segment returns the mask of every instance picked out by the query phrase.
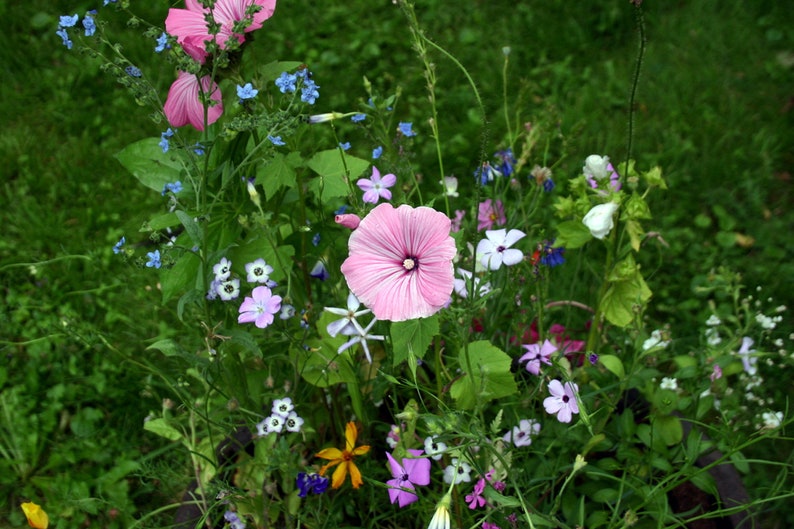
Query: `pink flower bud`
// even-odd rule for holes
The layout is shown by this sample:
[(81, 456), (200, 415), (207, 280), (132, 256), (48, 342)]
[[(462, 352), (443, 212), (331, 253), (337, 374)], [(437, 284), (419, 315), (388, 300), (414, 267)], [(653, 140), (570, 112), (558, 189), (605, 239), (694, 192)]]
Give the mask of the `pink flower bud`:
[(335, 216), (335, 222), (343, 226), (352, 230), (355, 230), (358, 226), (360, 222), (360, 217), (354, 214), (340, 214)]

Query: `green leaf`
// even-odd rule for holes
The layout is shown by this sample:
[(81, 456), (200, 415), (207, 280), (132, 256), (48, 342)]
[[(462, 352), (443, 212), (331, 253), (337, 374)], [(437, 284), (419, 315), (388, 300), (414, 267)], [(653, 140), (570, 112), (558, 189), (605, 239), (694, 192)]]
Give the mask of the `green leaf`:
[(437, 314), (429, 318), (420, 318), (391, 324), (391, 335), (394, 354), (393, 363), (395, 367), (411, 356), (419, 359), (423, 358), (428, 347), (434, 338), (439, 332), (439, 326)]
[(601, 301), (601, 308), (607, 320), (614, 325), (621, 327), (628, 326), (639, 311), (635, 312), (635, 306), (644, 307), (652, 294), (639, 271), (636, 271), (630, 279), (613, 282), (606, 291)]
[(144, 430), (148, 431), (172, 441), (177, 441), (182, 439), (182, 434), (177, 429), (172, 426), (163, 418), (158, 418), (149, 420), (144, 423)]
[(271, 161), (259, 168), (256, 178), (256, 183), (262, 185), (266, 198), (271, 198), (281, 187), (294, 188), (297, 183), (296, 168), (301, 166), (303, 162), (298, 152), (292, 152), (286, 156), (281, 153), (277, 153)]
[(153, 349), (158, 350), (166, 356), (175, 356), (181, 354), (182, 350), (176, 342), (170, 339), (164, 339), (156, 342), (147, 347), (146, 350), (151, 350)]
[(478, 341), (470, 344), (468, 351), (469, 362), (467, 362), (466, 351), (462, 349), (459, 354), (459, 367), (465, 371), (470, 364), (473, 372), (467, 373), (461, 378), (455, 381), (450, 390), (450, 394), (457, 402), (460, 409), (473, 409), (477, 403), (481, 403), (513, 394), (518, 390), (513, 376), (510, 370), (512, 359), (504, 352), (486, 341)]
[(191, 252), (186, 252), (178, 259), (172, 268), (162, 270), (161, 275), (161, 286), (163, 299), (163, 303), (165, 303), (174, 297), (193, 287), (195, 283), (200, 263), (200, 258)]
[(555, 242), (555, 246), (561, 246), (567, 249), (574, 249), (580, 247), (593, 238), (589, 230), (581, 221), (573, 220), (561, 222), (557, 227), (558, 231), (558, 235)]
[(155, 216), (145, 223), (139, 231), (143, 232), (146, 231), (156, 231), (175, 226), (180, 223), (178, 218), (174, 212), (170, 212), (168, 213)]
[(642, 173), (642, 176), (645, 180), (649, 186), (656, 186), (662, 189), (667, 189), (667, 185), (663, 178), (661, 169), (658, 165), (646, 172)]
[(176, 210), (174, 213), (185, 228), (188, 235), (194, 245), (199, 247), (203, 245), (202, 234), (201, 229), (195, 219), (184, 211), (180, 210)]
[(115, 155), (116, 159), (136, 178), (145, 186), (158, 192), (162, 191), (166, 183), (178, 181), (184, 165), (174, 150), (164, 154), (157, 138), (147, 138), (129, 145)]
[(670, 446), (680, 443), (683, 438), (683, 430), (680, 419), (676, 416), (672, 415), (662, 415), (654, 414), (652, 416), (654, 437), (662, 441), (665, 445)]
[(323, 202), (333, 198), (347, 196), (350, 191), (351, 182), (360, 176), (370, 165), (369, 161), (345, 154), (338, 149), (331, 149), (316, 153), (307, 163), (308, 167), (318, 174), (319, 178), (312, 179), (309, 183), (309, 190)]
[(616, 376), (621, 380), (625, 378), (625, 370), (621, 360), (617, 356), (613, 355), (602, 355), (598, 357), (598, 362), (604, 366), (605, 368)]
[(336, 354), (335, 339), (324, 339), (319, 347), (313, 348), (307, 351), (295, 351), (293, 357), (297, 362), (298, 370), (305, 381), (317, 387), (323, 388), (342, 383), (351, 383), (356, 381), (356, 374), (353, 368), (353, 364), (347, 351), (341, 354)]
[(259, 76), (266, 80), (274, 80), (278, 78), (282, 72), (287, 72), (298, 69), (303, 63), (295, 61), (273, 61), (258, 68), (258, 72)]

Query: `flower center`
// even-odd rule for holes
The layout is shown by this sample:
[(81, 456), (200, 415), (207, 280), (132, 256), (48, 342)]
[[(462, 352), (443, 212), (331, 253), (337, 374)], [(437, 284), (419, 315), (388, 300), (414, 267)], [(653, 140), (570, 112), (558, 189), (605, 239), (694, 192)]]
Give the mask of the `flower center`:
[(502, 245), (501, 245), (496, 248), (496, 251), (501, 253), (502, 251), (503, 253), (506, 248), (506, 247)]
[(418, 260), (414, 257), (407, 257), (403, 262), (403, 267), (404, 267), (406, 271), (410, 271), (418, 267)]

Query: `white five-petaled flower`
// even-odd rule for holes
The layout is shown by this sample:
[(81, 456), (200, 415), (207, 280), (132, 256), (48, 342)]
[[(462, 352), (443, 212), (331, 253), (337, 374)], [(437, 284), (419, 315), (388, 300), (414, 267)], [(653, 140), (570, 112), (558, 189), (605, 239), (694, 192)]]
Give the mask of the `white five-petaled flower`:
[(296, 412), (292, 411), (288, 415), (285, 420), (285, 427), (287, 431), (292, 432), (299, 432), (304, 422), (304, 419), (298, 416)]
[(619, 206), (612, 201), (607, 203), (598, 205), (593, 207), (584, 217), (582, 221), (596, 239), (603, 239), (611, 230), (614, 226), (613, 216)]
[[(491, 290), (491, 283), (489, 282), (483, 283), (479, 277), (473, 277), (473, 273), (458, 267), (457, 272), (460, 277), (454, 280), (454, 290), (456, 294), (463, 298), (467, 298), (470, 288), (472, 288), (476, 297), (481, 297), (487, 295)], [(471, 284), (473, 280), (473, 286)]]
[(272, 413), (276, 415), (280, 416), (284, 418), (288, 417), (294, 409), (294, 405), (290, 397), (286, 397), (282, 399), (277, 399), (273, 401), (272, 408)]
[(343, 318), (329, 323), (327, 327), (327, 332), (331, 337), (335, 337), (340, 334), (347, 336), (351, 336), (364, 334), (363, 326), (357, 320), (358, 317), (371, 312), (370, 309), (359, 310), (360, 302), (354, 294), (350, 293), (347, 300), (347, 308), (324, 307), (324, 310), (336, 315), (343, 316)]
[(510, 266), (517, 264), (523, 259), (523, 253), (517, 249), (510, 247), (526, 235), (518, 229), (511, 229), (509, 232), (505, 229), (498, 230), (485, 230), (486, 239), (482, 239), (478, 244), (475, 253), (480, 263), (485, 267), (491, 270), (498, 270), (503, 264)]
[(428, 436), (424, 441), (424, 452), (434, 460), (440, 460), (445, 452), (447, 451), (447, 445), (444, 443), (436, 440), (436, 436)]
[(599, 180), (607, 177), (610, 173), (608, 166), (610, 162), (608, 156), (590, 155), (585, 159), (585, 164), (583, 168), (583, 173), (587, 176)]
[(357, 343), (361, 343), (367, 359), (371, 364), (372, 360), (367, 341), (368, 340), (372, 340), (385, 341), (385, 335), (371, 335), (370, 330), (378, 320), (374, 317), (367, 326), (358, 334), (343, 344), (338, 349), (338, 354), (340, 354)]
[(664, 377), (659, 385), (661, 389), (673, 390), (673, 391), (678, 389), (677, 382), (677, 378), (668, 377)]
[(213, 271), (216, 280), (221, 281), (227, 280), (230, 276), (232, 263), (224, 256), (218, 263), (213, 266)]
[(541, 426), (539, 422), (533, 419), (521, 419), (519, 425), (512, 428), (513, 429), (503, 436), (503, 440), (508, 443), (511, 442), (517, 447), (529, 446), (532, 442), (532, 437), (537, 435), (540, 432)]
[(457, 458), (452, 458), (451, 462), (452, 463), (445, 468), (443, 479), (446, 484), (458, 484), (462, 482), (471, 482), (471, 467), (466, 461), (461, 461)]
[(247, 281), (250, 283), (267, 283), (269, 279), (269, 275), (273, 272), (273, 268), (267, 264), (263, 258), (258, 259), (245, 265), (245, 270), (247, 274)]

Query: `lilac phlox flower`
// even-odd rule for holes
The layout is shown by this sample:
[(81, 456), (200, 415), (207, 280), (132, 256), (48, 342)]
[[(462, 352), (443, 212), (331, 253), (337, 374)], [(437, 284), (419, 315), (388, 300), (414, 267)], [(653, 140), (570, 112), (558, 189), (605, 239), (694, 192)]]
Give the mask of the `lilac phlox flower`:
[(294, 92), (296, 89), (297, 75), (286, 72), (282, 72), (278, 78), (275, 81), (276, 86), (279, 88), (281, 93)]
[(232, 262), (225, 257), (223, 257), (218, 263), (213, 266), (213, 271), (215, 279), (221, 281), (225, 280), (229, 278), (231, 274), (231, 270)]
[(389, 188), (396, 184), (396, 176), (393, 174), (387, 174), (382, 176), (377, 167), (373, 166), (372, 171), (372, 176), (368, 179), (359, 179), (356, 184), (364, 193), (362, 199), (365, 203), (377, 204), (380, 198), (391, 201), (392, 195)]
[(256, 97), (259, 91), (253, 87), (252, 83), (249, 82), (242, 86), (238, 84), (236, 88), (238, 99), (242, 102), (246, 100), (252, 99)]
[(174, 131), (169, 127), (167, 130), (161, 133), (161, 139), (159, 145), (164, 153), (169, 151), (169, 139), (174, 135)]
[(506, 149), (498, 151), (494, 154), (499, 163), (499, 170), (501, 174), (505, 176), (509, 176), (513, 173), (514, 169), (514, 165), (517, 161), (515, 157), (511, 148)]
[(416, 136), (416, 132), (412, 131), (412, 122), (399, 122), (398, 127), (398, 132), (406, 137), (411, 137)]
[(271, 412), (285, 418), (294, 410), (294, 405), (291, 398), (285, 396), (285, 398), (273, 400)]
[(372, 152), (372, 158), (375, 159), (379, 159), (381, 156), (383, 152), (383, 147), (381, 146), (377, 146), (379, 147), (374, 148)]
[(274, 314), (279, 313), (282, 299), (280, 296), (272, 295), (272, 291), (266, 286), (260, 286), (253, 289), (252, 293), (252, 297), (246, 297), (239, 309), (238, 323), (245, 323), (254, 322), (258, 328), (264, 328), (274, 322)]
[(454, 290), (456, 294), (463, 298), (467, 298), (470, 290), (473, 290), (475, 297), (481, 297), (487, 295), (491, 290), (491, 283), (489, 282), (483, 283), (480, 277), (473, 277), (473, 274), (469, 271), (458, 267), (457, 272), (460, 277), (454, 280)]
[(498, 270), (502, 265), (511, 266), (517, 264), (525, 257), (521, 251), (510, 247), (525, 236), (525, 232), (512, 228), (509, 232), (503, 228), (498, 230), (485, 230), (486, 239), (479, 241), (476, 250), (476, 254), (481, 264), (486, 268), (493, 270)]
[(330, 274), (327, 269), (325, 265), (322, 261), (318, 260), (312, 268), (309, 274), (310, 276), (320, 280), (325, 281), (330, 278)]
[(424, 450), (426, 454), (434, 460), (439, 461), (443, 456), (443, 455), (447, 450), (447, 446), (444, 442), (437, 441), (437, 436), (427, 436), (424, 441)]
[(484, 185), (488, 183), (493, 181), (495, 177), (503, 176), (502, 174), (488, 162), (483, 162), (481, 166), (474, 171), (474, 176), (479, 179), (481, 184)]
[(451, 464), (446, 467), (444, 471), (443, 481), (448, 484), (458, 484), (462, 482), (471, 482), (471, 467), (468, 463), (457, 458), (452, 458)]
[(357, 123), (362, 121), (366, 118), (366, 114), (357, 113), (351, 117), (351, 121), (355, 122)]
[(254, 261), (245, 265), (245, 269), (247, 276), (246, 280), (250, 283), (267, 283), (269, 279), (270, 274), (272, 274), (274, 270), (263, 258), (259, 258)]
[(517, 447), (531, 446), (532, 441), (532, 437), (536, 436), (540, 433), (541, 426), (539, 422), (533, 419), (522, 419), (517, 426), (514, 426), (511, 431), (510, 431), (503, 436), (503, 440), (507, 443), (511, 442)]
[(113, 246), (113, 253), (116, 254), (120, 254), (123, 250), (123, 248), (126, 243), (126, 239), (123, 235), (120, 240)]
[(159, 250), (154, 250), (156, 251), (147, 253), (147, 258), (149, 259), (146, 263), (146, 267), (159, 269), (161, 266), (161, 258)]
[(519, 363), (527, 362), (525, 367), (527, 371), (537, 376), (540, 375), (540, 371), (541, 363), (551, 366), (550, 358), (552, 354), (558, 350), (547, 338), (542, 345), (536, 343), (532, 344), (526, 344), (521, 346), (528, 351), (518, 359)]
[(371, 335), (370, 332), (372, 328), (378, 320), (374, 317), (367, 326), (363, 328), (361, 333), (352, 337), (350, 340), (341, 345), (338, 349), (338, 354), (340, 354), (357, 343), (361, 344), (369, 363), (372, 363), (372, 357), (366, 340), (385, 341), (385, 335)]
[(757, 358), (751, 354), (756, 351), (750, 348), (754, 345), (753, 339), (749, 337), (743, 337), (741, 345), (738, 353), (742, 361), (744, 370), (748, 375), (753, 376), (757, 373)]
[(296, 483), (299, 490), (298, 496), (302, 498), (307, 496), (309, 492), (311, 492), (317, 495), (322, 494), (327, 488), (330, 482), (329, 479), (316, 473), (309, 474), (302, 472), (297, 474)]
[(578, 385), (571, 382), (567, 382), (563, 385), (559, 380), (555, 379), (549, 383), (548, 388), (551, 396), (545, 398), (543, 404), (547, 413), (552, 414), (556, 414), (558, 421), (565, 423), (571, 422), (572, 418), (572, 414), (579, 414), (579, 409), (576, 397), (578, 390)]
[(84, 35), (87, 37), (93, 36), (96, 31), (96, 24), (94, 18), (97, 12), (96, 10), (89, 10), (86, 14), (82, 22), (84, 29)]
[(386, 441), (388, 445), (392, 450), (396, 448), (400, 440), (400, 434), (401, 432), (399, 426), (395, 425), (391, 425), (389, 432), (386, 437)]
[(621, 188), (620, 177), (610, 162), (608, 156), (591, 155), (586, 158), (583, 173), (592, 189), (599, 189), (599, 183), (609, 178), (608, 182), (610, 187), (615, 191), (619, 191)]
[(246, 525), (239, 517), (236, 512), (232, 511), (226, 511), (224, 514), (224, 518), (230, 525), (230, 529), (245, 529)]
[(219, 280), (216, 288), (218, 296), (224, 301), (230, 301), (239, 297), (240, 291), (240, 281), (236, 278), (229, 278), (225, 280)]
[(493, 201), (490, 198), (485, 200), (478, 205), (478, 231), (485, 229), (490, 229), (495, 225), (493, 224), (501, 225), (505, 224), (506, 220), (503, 203), (499, 200)]
[(475, 484), (471, 494), (465, 496), (465, 501), (472, 510), (485, 506), (487, 500), (481, 495), (484, 491), (485, 485), (485, 478), (480, 478)]
[(455, 210), (455, 217), (451, 221), (451, 232), (456, 232), (460, 231), (463, 218), (465, 215), (465, 210)]
[(157, 46), (153, 49), (156, 53), (160, 53), (166, 50), (172, 48), (168, 42), (168, 34), (164, 32), (156, 39)]
[(427, 486), (430, 482), (430, 472), (431, 466), (430, 459), (422, 456), (422, 450), (408, 450), (411, 457), (403, 457), (401, 464), (390, 453), (386, 453), (393, 479), (386, 482), (389, 487), (388, 491), (391, 503), (397, 503), (401, 508), (419, 500), (414, 491), (416, 486)]
[(273, 145), (278, 146), (282, 146), (286, 143), (282, 140), (281, 136), (274, 136), (268, 135), (267, 138)]

